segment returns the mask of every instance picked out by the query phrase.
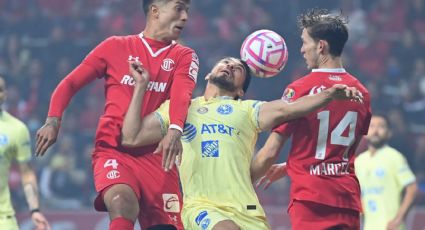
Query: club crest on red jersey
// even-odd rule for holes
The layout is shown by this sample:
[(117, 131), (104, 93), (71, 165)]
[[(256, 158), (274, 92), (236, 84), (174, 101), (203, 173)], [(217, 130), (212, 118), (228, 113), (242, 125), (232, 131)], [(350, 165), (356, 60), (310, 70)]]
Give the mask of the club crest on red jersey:
[(164, 59), (162, 64), (161, 67), (163, 70), (168, 72), (172, 70), (173, 70), (175, 62), (171, 59), (169, 58), (165, 58), (167, 59)]

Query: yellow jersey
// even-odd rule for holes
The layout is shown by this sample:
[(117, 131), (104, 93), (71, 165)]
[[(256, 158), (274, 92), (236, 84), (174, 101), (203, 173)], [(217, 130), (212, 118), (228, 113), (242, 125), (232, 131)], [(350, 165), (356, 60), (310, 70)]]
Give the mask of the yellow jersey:
[[(189, 110), (182, 137), (183, 153), (179, 170), (184, 199), (183, 211), (201, 204), (207, 204), (225, 208), (231, 208), (251, 216), (265, 217), (264, 211), (260, 204), (252, 184), (250, 174), (250, 167), (259, 131), (258, 115), (261, 102), (252, 100), (235, 100), (229, 97), (219, 97), (206, 100), (202, 96), (192, 100)], [(155, 113), (161, 121), (164, 133), (169, 127), (169, 101), (166, 101)]]
[(5, 111), (0, 111), (0, 216), (15, 215), (11, 201), (8, 180), (11, 162), (15, 159), (19, 162), (26, 162), (31, 159), (30, 136), (29, 132), (25, 124)]
[[(402, 154), (393, 148), (386, 145), (376, 151), (373, 157), (370, 152), (366, 151), (358, 156), (355, 161), (355, 171), (360, 183), (362, 197), (361, 197), (364, 215), (364, 230), (386, 230), (387, 223), (395, 217), (401, 203), (402, 196), (402, 192), (405, 186), (414, 182), (415, 177), (408, 165), (406, 160)], [(403, 225), (400, 229), (404, 229)]]

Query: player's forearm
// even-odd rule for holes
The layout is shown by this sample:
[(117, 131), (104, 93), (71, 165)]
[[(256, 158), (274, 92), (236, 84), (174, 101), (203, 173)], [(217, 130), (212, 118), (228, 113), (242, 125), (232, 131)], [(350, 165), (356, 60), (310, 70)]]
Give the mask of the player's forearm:
[(143, 121), (141, 116), (142, 110), (142, 104), (143, 100), (146, 90), (147, 84), (140, 85), (136, 84), (130, 104), (127, 112), (125, 116), (122, 131), (122, 145), (129, 147), (134, 147), (141, 144), (139, 143), (142, 138), (137, 138), (142, 131), (142, 123)]
[(286, 109), (282, 114), (282, 119), (283, 117), (286, 121), (294, 119), (305, 116), (314, 111), (329, 104), (332, 100), (332, 97), (329, 91), (325, 90), (320, 93), (315, 95), (311, 95), (302, 97), (295, 101), (296, 102), (289, 103)]
[(37, 182), (35, 174), (31, 169), (28, 169), (24, 171), (26, 172), (22, 172), (22, 184), (24, 191), (25, 196), (30, 210), (40, 209), (39, 208), (39, 202), (38, 191)]
[(253, 183), (263, 176), (269, 169), (277, 160), (279, 156), (280, 151), (287, 138), (284, 137), (277, 133), (272, 132), (263, 147), (259, 151), (253, 161), (251, 165), (251, 179)]
[(254, 183), (260, 178), (265, 175), (265, 174), (270, 167), (277, 161), (278, 155), (279, 154), (270, 154), (267, 150), (261, 149), (253, 161), (251, 165), (251, 177), (252, 183)]
[(418, 191), (417, 184), (416, 182), (413, 183), (406, 186), (406, 191), (403, 199), (399, 209), (397, 213), (396, 218), (398, 218), (402, 221), (405, 217), (409, 209), (414, 201)]
[(170, 127), (178, 128), (176, 126), (180, 127), (181, 131), (183, 131), (184, 123), (186, 119), (192, 95), (192, 92), (195, 86), (195, 82), (190, 79), (179, 79), (178, 81), (174, 82), (172, 88), (170, 98), (170, 106), (169, 110), (170, 118)]

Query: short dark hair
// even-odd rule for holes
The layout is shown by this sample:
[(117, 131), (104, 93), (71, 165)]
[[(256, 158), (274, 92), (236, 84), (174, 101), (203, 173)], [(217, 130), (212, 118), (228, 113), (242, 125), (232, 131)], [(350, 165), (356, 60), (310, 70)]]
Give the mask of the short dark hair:
[(372, 117), (379, 117), (385, 120), (386, 124), (389, 130), (390, 128), (391, 130), (391, 123), (389, 119), (389, 118), (386, 113), (380, 112), (374, 112), (372, 115)]
[(251, 78), (251, 71), (247, 63), (244, 61), (240, 59), (239, 59), (244, 67), (246, 75), (245, 73), (245, 80), (243, 86), (243, 90), (245, 94), (250, 84)]
[[(143, 10), (145, 14), (146, 15), (147, 15), (149, 11), (149, 7), (155, 2), (165, 1), (166, 2), (173, 1), (171, 0), (143, 0), (143, 5), (142, 3)], [(190, 0), (183, 0), (186, 2), (190, 2)]]
[(341, 14), (337, 15), (333, 15), (328, 12), (328, 10), (315, 8), (310, 10), (305, 13), (300, 15), (298, 19), (299, 27), (302, 29), (306, 29), (309, 34), (316, 42), (319, 40), (324, 40), (328, 42), (329, 46), (329, 51), (332, 56), (341, 56), (344, 46), (348, 39), (347, 19), (342, 16)]

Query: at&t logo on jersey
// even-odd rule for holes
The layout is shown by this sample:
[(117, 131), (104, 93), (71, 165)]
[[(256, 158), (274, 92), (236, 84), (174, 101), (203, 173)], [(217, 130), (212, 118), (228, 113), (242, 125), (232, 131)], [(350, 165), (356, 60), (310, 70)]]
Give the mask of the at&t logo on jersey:
[(201, 142), (202, 155), (203, 159), (205, 157), (219, 157), (219, 144), (218, 140), (208, 140), (210, 141), (205, 141)]
[(215, 134), (217, 133), (222, 134), (226, 134), (230, 136), (232, 136), (234, 132), (235, 128), (222, 124), (202, 124), (201, 133), (202, 134)]
[(169, 58), (165, 58), (167, 59), (164, 59), (162, 64), (161, 67), (163, 70), (168, 72), (172, 70), (173, 70), (175, 62), (171, 59)]
[(179, 199), (177, 195), (178, 194), (171, 194), (163, 193), (162, 196), (164, 204), (163, 207), (165, 212), (179, 213), (180, 211), (180, 206)]

